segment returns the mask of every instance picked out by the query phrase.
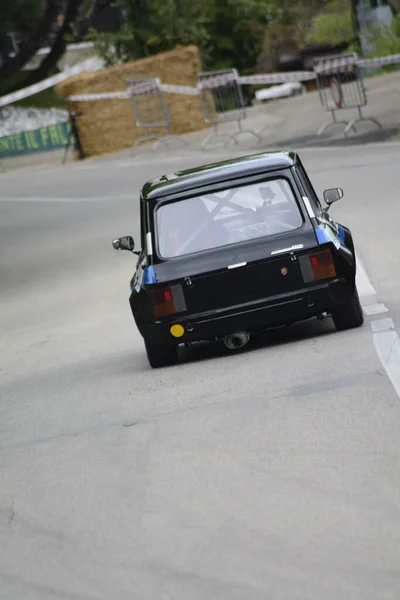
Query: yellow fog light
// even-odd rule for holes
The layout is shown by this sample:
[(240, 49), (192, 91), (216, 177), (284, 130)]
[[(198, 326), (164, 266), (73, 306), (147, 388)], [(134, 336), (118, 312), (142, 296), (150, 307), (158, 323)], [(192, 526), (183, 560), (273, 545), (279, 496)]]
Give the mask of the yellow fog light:
[(181, 337), (183, 336), (185, 331), (183, 326), (179, 324), (174, 324), (176, 325), (171, 326), (170, 331), (171, 335), (177, 338)]

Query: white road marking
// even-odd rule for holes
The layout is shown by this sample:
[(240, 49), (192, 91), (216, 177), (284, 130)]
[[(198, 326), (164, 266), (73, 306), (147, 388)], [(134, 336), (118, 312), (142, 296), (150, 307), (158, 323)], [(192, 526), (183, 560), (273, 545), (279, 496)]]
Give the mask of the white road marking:
[(357, 265), (356, 281), (358, 292), (360, 297), (367, 296), (376, 295), (376, 291), (372, 285), (370, 281), (366, 271), (363, 265), (358, 256), (356, 257)]
[[(400, 397), (400, 340), (395, 328), (394, 321), (390, 318), (376, 320), (371, 322), (372, 335), (375, 348), (378, 356), (398, 396)], [(358, 257), (357, 258), (358, 272), (357, 285), (361, 297), (370, 296), (377, 293), (370, 281), (366, 271)], [(385, 305), (379, 302), (369, 305), (365, 305), (363, 301), (363, 310), (366, 315), (378, 314), (387, 311)]]
[(376, 333), (373, 333), (373, 339), (376, 351), (387, 374), (398, 396), (400, 397), (400, 340), (395, 330), (387, 330)]
[(373, 332), (374, 333), (378, 333), (383, 331), (394, 330), (395, 328), (393, 320), (391, 318), (387, 318), (385, 319), (381, 319), (374, 321), (371, 322), (371, 328)]
[(367, 305), (363, 307), (364, 312), (366, 316), (371, 316), (383, 313), (388, 312), (388, 310), (386, 306), (382, 303), (378, 302), (378, 303)]

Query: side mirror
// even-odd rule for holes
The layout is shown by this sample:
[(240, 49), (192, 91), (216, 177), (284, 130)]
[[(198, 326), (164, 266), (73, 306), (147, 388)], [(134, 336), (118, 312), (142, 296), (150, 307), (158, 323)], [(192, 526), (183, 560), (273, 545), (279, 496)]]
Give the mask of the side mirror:
[(340, 188), (332, 188), (334, 189), (329, 189), (324, 191), (323, 196), (326, 203), (329, 206), (333, 203), (339, 200), (343, 197), (343, 190)]
[(114, 249), (119, 250), (127, 250), (132, 252), (134, 250), (135, 244), (133, 238), (130, 236), (123, 236), (125, 237), (118, 238), (114, 240), (113, 240), (112, 244)]

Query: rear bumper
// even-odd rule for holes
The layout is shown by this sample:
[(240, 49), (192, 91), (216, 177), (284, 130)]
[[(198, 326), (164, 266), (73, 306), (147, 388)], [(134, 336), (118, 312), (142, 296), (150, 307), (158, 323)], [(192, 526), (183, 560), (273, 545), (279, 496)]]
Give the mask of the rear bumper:
[[(260, 331), (268, 328), (292, 323), (310, 318), (324, 312), (329, 312), (334, 308), (350, 299), (354, 291), (354, 283), (343, 283), (338, 280), (334, 280), (329, 282), (287, 294), (275, 296), (243, 305), (194, 314), (185, 314), (179, 317), (164, 319), (160, 322), (144, 323), (136, 320), (139, 331), (144, 338), (151, 343), (158, 344), (185, 343), (210, 339), (221, 338), (230, 333), (240, 330), (251, 332)], [(174, 338), (170, 332), (170, 327), (174, 324), (181, 324), (186, 331), (181, 338)]]

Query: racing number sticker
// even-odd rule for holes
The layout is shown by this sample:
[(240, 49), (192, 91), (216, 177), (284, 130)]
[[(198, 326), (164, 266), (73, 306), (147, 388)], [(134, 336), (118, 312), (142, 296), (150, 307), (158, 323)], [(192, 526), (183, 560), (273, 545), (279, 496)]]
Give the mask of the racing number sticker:
[(337, 107), (337, 108), (341, 108), (343, 101), (343, 93), (342, 88), (340, 83), (336, 77), (333, 77), (330, 82), (330, 91), (333, 101)]

